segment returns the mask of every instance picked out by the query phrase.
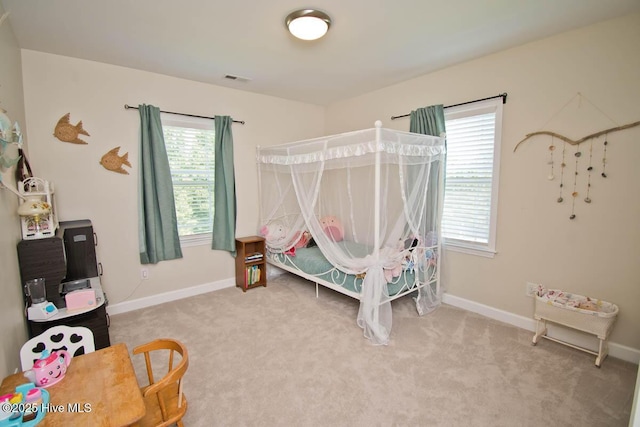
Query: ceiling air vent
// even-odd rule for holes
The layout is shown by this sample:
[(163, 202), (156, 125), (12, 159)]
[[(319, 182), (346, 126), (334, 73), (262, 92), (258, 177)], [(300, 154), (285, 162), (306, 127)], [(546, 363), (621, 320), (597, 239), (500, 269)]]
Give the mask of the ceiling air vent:
[(228, 74), (227, 73), (224, 77), (225, 79), (234, 81), (243, 82), (247, 82), (251, 80), (250, 78), (239, 76)]

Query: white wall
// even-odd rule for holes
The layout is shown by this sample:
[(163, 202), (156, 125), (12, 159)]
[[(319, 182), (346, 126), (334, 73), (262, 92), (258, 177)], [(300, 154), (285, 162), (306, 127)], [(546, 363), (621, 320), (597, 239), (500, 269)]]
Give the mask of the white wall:
[[(24, 50), (22, 54), (26, 115), (29, 121), (30, 159), (36, 175), (52, 181), (56, 188), (56, 201), (60, 220), (91, 219), (98, 237), (98, 259), (104, 266), (103, 286), (112, 305), (122, 302), (228, 279), (234, 277), (234, 260), (228, 252), (210, 250), (210, 245), (184, 248), (184, 259), (163, 262), (149, 267), (149, 280), (141, 281), (138, 249), (137, 202), (139, 116), (137, 110), (125, 110), (124, 105), (152, 104), (163, 110), (210, 116), (228, 115), (247, 124), (233, 126), (238, 213), (237, 236), (256, 234), (258, 218), (258, 195), (255, 151), (256, 145), (267, 145), (318, 136), (324, 133), (324, 111), (321, 107), (94, 62)], [(92, 136), (82, 138), (89, 144), (79, 145), (59, 141), (52, 134), (58, 119), (67, 113), (71, 113), (71, 123), (83, 122), (84, 129)], [(120, 156), (127, 152), (132, 166), (129, 176), (108, 171), (98, 163), (104, 153), (120, 145)]]
[[(575, 220), (569, 220), (570, 204), (557, 204), (558, 180), (547, 181), (550, 137), (537, 137), (526, 142), (514, 153), (514, 146), (528, 133), (540, 130), (552, 130), (576, 139), (600, 130), (640, 120), (640, 15), (636, 14), (556, 36), (448, 68), (390, 87), (330, 105), (327, 110), (327, 132), (335, 133), (371, 126), (379, 118), (385, 127), (408, 130), (409, 118), (391, 121), (390, 116), (405, 114), (416, 108), (434, 104), (448, 105), (509, 92), (504, 110), (496, 257), (491, 259), (449, 251), (444, 254), (443, 281), (449, 294), (529, 318), (533, 315), (533, 300), (524, 296), (525, 282), (531, 281), (616, 303), (621, 310), (610, 340), (621, 345), (640, 350), (640, 225), (640, 127), (609, 135), (607, 180), (595, 173), (591, 193), (592, 205), (583, 204), (585, 186), (580, 187)], [(602, 156), (602, 139), (594, 147), (594, 166), (599, 169)], [(575, 102), (561, 108), (579, 92), (584, 95), (582, 105)], [(573, 174), (573, 151), (571, 147), (567, 163)], [(580, 149), (587, 157), (589, 145), (583, 144)]]
[[(23, 314), (23, 300), (22, 296), (16, 246), (21, 236), (19, 219), (16, 213), (18, 202), (18, 197), (6, 189), (0, 189), (0, 291), (2, 296), (0, 300), (0, 377), (5, 377), (19, 367), (19, 348), (27, 339), (26, 327)], [(24, 109), (22, 83), (20, 53), (11, 28), (6, 21), (0, 26), (0, 83), (0, 108), (4, 109), (13, 121), (17, 121), (25, 131)], [(14, 172), (15, 168), (0, 169), (3, 182), (15, 188)], [(0, 5), (0, 15), (4, 12)]]

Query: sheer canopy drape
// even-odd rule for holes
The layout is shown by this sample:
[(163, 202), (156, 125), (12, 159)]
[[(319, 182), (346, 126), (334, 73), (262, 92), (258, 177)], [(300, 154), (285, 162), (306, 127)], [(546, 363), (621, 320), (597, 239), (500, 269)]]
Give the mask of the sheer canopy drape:
[(145, 264), (154, 264), (164, 260), (182, 258), (181, 248), (178, 231), (172, 180), (164, 139), (159, 108), (143, 104), (138, 107), (140, 118), (140, 144), (138, 194), (139, 243), (140, 263)]
[[(267, 247), (271, 252), (286, 252), (296, 245), (302, 233), (308, 232), (326, 259), (339, 270), (349, 274), (364, 275), (357, 321), (365, 336), (377, 344), (388, 344), (392, 323), (390, 297), (387, 287), (391, 270), (408, 260), (422, 263), (427, 249), (436, 247), (439, 237), (439, 222), (434, 220), (438, 214), (428, 202), (432, 192), (438, 193), (438, 173), (444, 153), (443, 139), (377, 128), (258, 149), (261, 198), (261, 226), (279, 230), (267, 233)], [(426, 270), (415, 268), (416, 276), (426, 275)]]
[(236, 201), (233, 144), (233, 140), (231, 128), (232, 120), (230, 116), (215, 116), (215, 180), (214, 203), (214, 215), (212, 235), (212, 249), (216, 249), (228, 251), (234, 256), (236, 255), (235, 239), (236, 221)]

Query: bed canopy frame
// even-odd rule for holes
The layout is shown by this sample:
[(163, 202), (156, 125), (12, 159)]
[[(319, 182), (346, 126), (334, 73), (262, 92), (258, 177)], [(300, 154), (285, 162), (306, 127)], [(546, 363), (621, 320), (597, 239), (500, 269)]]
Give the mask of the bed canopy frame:
[(310, 280), (319, 284), (360, 300), (357, 322), (366, 337), (376, 344), (388, 344), (392, 323), (391, 301), (409, 293), (413, 294), (419, 315), (428, 313), (441, 303), (439, 274), (441, 246), (440, 229), (443, 195), (445, 148), (444, 138), (385, 129), (378, 120), (373, 128), (257, 149), (260, 201), (260, 232), (266, 239), (268, 260), (271, 264)]

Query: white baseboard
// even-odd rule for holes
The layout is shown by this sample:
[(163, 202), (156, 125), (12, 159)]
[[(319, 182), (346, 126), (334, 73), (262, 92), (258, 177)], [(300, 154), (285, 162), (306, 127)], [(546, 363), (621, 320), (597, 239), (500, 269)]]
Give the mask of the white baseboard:
[[(492, 307), (462, 298), (444, 292), (443, 299), (444, 303), (472, 312), (530, 331), (534, 333), (536, 326), (536, 322), (533, 318), (529, 318)], [(598, 348), (598, 341), (595, 336), (584, 333), (565, 327), (548, 323), (547, 327), (548, 331), (547, 335), (580, 347), (592, 350), (597, 352)], [(613, 357), (633, 363), (640, 364), (640, 350), (611, 342), (609, 342), (609, 355)]]
[(168, 292), (151, 296), (123, 302), (107, 306), (108, 315), (113, 315), (127, 312), (172, 301), (181, 299), (235, 286), (235, 278), (231, 278), (218, 281), (195, 286), (175, 291)]
[[(168, 302), (219, 290), (226, 288), (235, 286), (235, 278), (229, 278), (220, 281), (212, 282), (183, 289), (137, 299), (114, 304), (107, 307), (107, 311), (109, 315), (113, 315), (127, 312)], [(285, 271), (271, 265), (267, 271), (267, 279), (273, 279), (280, 275), (285, 273)]]

